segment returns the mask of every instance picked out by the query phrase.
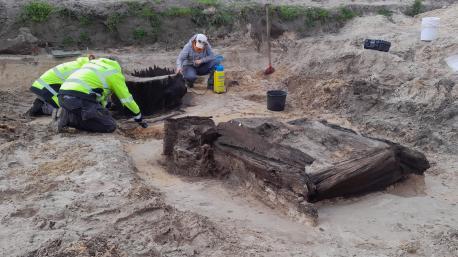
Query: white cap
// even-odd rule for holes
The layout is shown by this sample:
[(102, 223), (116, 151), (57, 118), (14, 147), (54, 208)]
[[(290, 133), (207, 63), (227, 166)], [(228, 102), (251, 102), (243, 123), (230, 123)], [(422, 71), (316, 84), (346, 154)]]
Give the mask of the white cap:
[(203, 34), (197, 34), (195, 41), (196, 39), (196, 47), (201, 48), (201, 49), (205, 47), (205, 46), (208, 42), (208, 41), (207, 37)]

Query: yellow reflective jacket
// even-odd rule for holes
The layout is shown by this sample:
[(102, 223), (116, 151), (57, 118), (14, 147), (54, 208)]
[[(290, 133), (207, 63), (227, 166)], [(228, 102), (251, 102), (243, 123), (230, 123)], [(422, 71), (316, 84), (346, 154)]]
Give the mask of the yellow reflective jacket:
[[(73, 61), (64, 63), (57, 66), (47, 71), (38, 79), (32, 84), (32, 91), (40, 95), (44, 98), (51, 98), (56, 105), (59, 106), (58, 102), (57, 93), (61, 84), (73, 73), (89, 62), (89, 57), (81, 57)], [(47, 91), (49, 92), (42, 92)]]
[(115, 61), (109, 59), (101, 58), (99, 59), (93, 60), (71, 75), (62, 85), (59, 92), (65, 94), (67, 91), (71, 91), (81, 93), (85, 95), (91, 95), (95, 96), (95, 99), (105, 107), (106, 106), (108, 97), (113, 93), (117, 96), (122, 104), (129, 109), (132, 113), (136, 115), (140, 114), (140, 109), (130, 93), (125, 82), (125, 78), (122, 73), (120, 65)]

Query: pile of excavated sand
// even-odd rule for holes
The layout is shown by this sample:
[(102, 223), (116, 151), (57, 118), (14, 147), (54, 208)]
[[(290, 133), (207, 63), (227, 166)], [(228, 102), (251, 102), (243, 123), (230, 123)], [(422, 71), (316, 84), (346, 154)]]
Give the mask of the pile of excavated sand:
[[(399, 15), (395, 15), (392, 22), (382, 15), (357, 18), (351, 22), (337, 34), (319, 36), (297, 40), (291, 35), (283, 37), (275, 44), (284, 50), (274, 54), (276, 71), (264, 86), (260, 76), (251, 81), (250, 85), (281, 88), (289, 91), (289, 105), (295, 110), (317, 113), (336, 113), (375, 135), (395, 137), (399, 141), (415, 145), (424, 149), (437, 150), (453, 153), (458, 152), (457, 142), (458, 138), (458, 86), (458, 74), (454, 74), (444, 61), (447, 57), (458, 53), (458, 4), (449, 8), (429, 12), (413, 19)], [(420, 42), (421, 18), (428, 16), (441, 17), (438, 40), (431, 42)], [(389, 53), (363, 49), (363, 43), (366, 38), (388, 40), (393, 44)], [(241, 82), (253, 75), (241, 76)]]

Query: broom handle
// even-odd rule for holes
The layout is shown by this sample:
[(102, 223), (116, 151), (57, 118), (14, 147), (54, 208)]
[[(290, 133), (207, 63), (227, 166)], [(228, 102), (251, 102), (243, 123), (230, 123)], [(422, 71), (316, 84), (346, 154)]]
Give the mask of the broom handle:
[(266, 14), (267, 32), (267, 36), (268, 48), (268, 52), (269, 68), (272, 64), (271, 59), (271, 42), (270, 38), (271, 28), (271, 24), (269, 12), (270, 12), (270, 4), (267, 4), (265, 5), (266, 9)]

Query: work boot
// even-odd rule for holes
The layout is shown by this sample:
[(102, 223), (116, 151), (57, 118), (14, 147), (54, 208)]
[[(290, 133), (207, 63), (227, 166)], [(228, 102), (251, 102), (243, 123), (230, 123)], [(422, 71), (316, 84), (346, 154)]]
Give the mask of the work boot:
[(61, 108), (60, 107), (57, 113), (57, 131), (58, 133), (62, 133), (69, 123), (69, 113), (65, 109)]
[(193, 88), (194, 86), (194, 82), (193, 82), (186, 80), (186, 84), (187, 88)]
[(214, 87), (213, 83), (209, 82), (207, 84), (207, 89), (212, 90), (214, 89)]
[(43, 101), (37, 98), (36, 98), (33, 103), (31, 108), (26, 112), (26, 115), (33, 117), (35, 117), (43, 114), (42, 108), (44, 103)]
[(54, 109), (52, 112), (51, 116), (52, 122), (58, 121), (57, 120), (58, 116), (57, 118), (58, 109)]
[(213, 90), (214, 86), (214, 69), (212, 69), (210, 73), (209, 77), (207, 81), (207, 89), (212, 90)]

